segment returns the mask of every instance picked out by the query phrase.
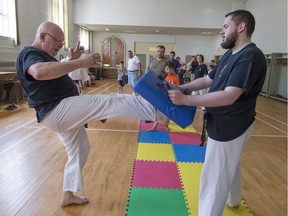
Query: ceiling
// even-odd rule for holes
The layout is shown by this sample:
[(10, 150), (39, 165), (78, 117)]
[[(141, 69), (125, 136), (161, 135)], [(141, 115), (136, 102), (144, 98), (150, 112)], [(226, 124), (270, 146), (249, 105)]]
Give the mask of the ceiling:
[(134, 34), (148, 34), (169, 35), (189, 35), (214, 36), (219, 34), (221, 30), (222, 29), (200, 28), (192, 28), (170, 27), (166, 27), (144, 26), (137, 26), (115, 25), (104, 25), (90, 24), (86, 24), (84, 25), (80, 25), (92, 31), (99, 32), (105, 32), (123, 34), (121, 33)]

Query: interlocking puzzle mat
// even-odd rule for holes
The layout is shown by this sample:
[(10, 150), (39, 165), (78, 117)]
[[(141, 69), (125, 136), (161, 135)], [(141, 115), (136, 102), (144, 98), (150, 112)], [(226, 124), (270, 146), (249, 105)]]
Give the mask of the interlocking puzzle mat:
[[(138, 142), (138, 148), (136, 153), (127, 206), (126, 215), (129, 216), (197, 216), (198, 206), (198, 197), (200, 180), (200, 176), (205, 156), (206, 146), (200, 147), (200, 135), (196, 132), (192, 126), (183, 129), (171, 121), (169, 127), (170, 131), (166, 132), (164, 128), (159, 126), (157, 131), (146, 131), (153, 126), (153, 122), (147, 123), (141, 121)], [(238, 209), (225, 207), (223, 216), (253, 216), (249, 209), (243, 200)]]

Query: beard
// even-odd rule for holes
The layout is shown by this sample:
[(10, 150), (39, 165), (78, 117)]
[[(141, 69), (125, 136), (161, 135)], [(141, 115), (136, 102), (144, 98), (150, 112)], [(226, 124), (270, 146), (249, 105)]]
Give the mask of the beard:
[(224, 49), (232, 49), (235, 45), (238, 38), (238, 36), (237, 31), (235, 31), (229, 35), (226, 39), (226, 41), (224, 41), (221, 43), (221, 47)]

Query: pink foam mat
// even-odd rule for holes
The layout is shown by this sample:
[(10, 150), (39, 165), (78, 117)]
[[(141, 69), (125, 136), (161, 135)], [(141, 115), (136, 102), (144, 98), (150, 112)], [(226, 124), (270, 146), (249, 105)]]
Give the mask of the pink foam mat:
[(142, 161), (140, 160), (135, 162), (134, 171), (132, 182), (132, 187), (160, 188), (175, 189), (182, 189), (182, 187), (176, 164), (175, 162), (169, 162), (147, 161)]
[(201, 142), (201, 138), (199, 134), (197, 133), (191, 133), (175, 132), (171, 132), (169, 133), (170, 139), (172, 144), (186, 144), (199, 145)]

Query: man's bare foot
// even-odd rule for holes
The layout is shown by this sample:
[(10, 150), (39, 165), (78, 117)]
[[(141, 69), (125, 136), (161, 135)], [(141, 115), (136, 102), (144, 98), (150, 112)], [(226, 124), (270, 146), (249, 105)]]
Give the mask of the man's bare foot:
[(156, 131), (158, 129), (153, 127), (152, 127), (146, 130), (149, 132), (150, 131)]
[(72, 192), (68, 191), (64, 191), (62, 195), (62, 197), (60, 203), (61, 207), (63, 207), (67, 206), (71, 204), (80, 204), (78, 205), (84, 204), (89, 202), (89, 201), (86, 197), (82, 196), (75, 196)]
[(168, 128), (168, 126), (170, 119), (168, 118), (158, 110), (156, 112), (156, 120), (159, 124), (163, 125), (166, 129), (166, 131), (170, 130)]
[(154, 122), (153, 126), (146, 131), (156, 131), (158, 126), (158, 122)]
[(230, 208), (239, 209), (239, 205), (232, 206), (227, 204)]
[(164, 126), (164, 130), (167, 132), (171, 131), (170, 130), (168, 127)]

